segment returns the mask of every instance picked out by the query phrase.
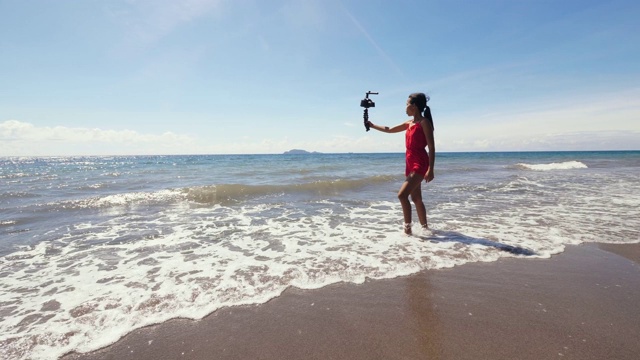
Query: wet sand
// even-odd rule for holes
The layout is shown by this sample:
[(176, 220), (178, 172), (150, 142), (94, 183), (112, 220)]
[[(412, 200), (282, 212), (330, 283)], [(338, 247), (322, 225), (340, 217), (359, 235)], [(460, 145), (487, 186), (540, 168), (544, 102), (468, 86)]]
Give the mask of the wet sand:
[(497, 262), (469, 264), (455, 268), (425, 271), (415, 275), (395, 279), (368, 281), (363, 284), (336, 284), (316, 290), (289, 289), (281, 296), (265, 304), (222, 309), (199, 321), (179, 319), (134, 331), (109, 347), (87, 354), (68, 354), (65, 359), (314, 359), (640, 359), (640, 245), (588, 245), (568, 246), (565, 252), (549, 259), (503, 259)]

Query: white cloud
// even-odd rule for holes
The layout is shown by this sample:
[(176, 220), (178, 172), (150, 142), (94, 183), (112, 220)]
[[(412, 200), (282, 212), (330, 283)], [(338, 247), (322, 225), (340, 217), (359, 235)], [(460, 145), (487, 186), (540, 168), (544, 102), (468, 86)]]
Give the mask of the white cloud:
[(439, 151), (551, 151), (606, 150), (640, 150), (640, 131), (587, 131), (585, 132), (574, 132), (534, 135), (529, 136), (521, 133), (513, 134), (506, 133), (489, 138), (475, 137), (468, 136), (463, 138), (453, 139), (449, 137), (437, 142)]
[(159, 134), (143, 134), (130, 130), (108, 130), (96, 128), (72, 128), (60, 126), (52, 127), (39, 127), (30, 123), (12, 120), (0, 123), (0, 156), (45, 155), (97, 155), (179, 153), (194, 141), (191, 137), (170, 132)]
[[(588, 98), (582, 97), (545, 102), (535, 107), (524, 108), (510, 105), (497, 108), (490, 114), (467, 112), (441, 115), (435, 118), (435, 134), (437, 151), (532, 151), (557, 150), (640, 150), (640, 104), (635, 100), (640, 94), (640, 89), (632, 89), (604, 96)], [(361, 152), (404, 152), (404, 134), (383, 134), (375, 131), (365, 132), (360, 122), (344, 121), (341, 134), (319, 132), (283, 135), (278, 130), (269, 135), (262, 131), (236, 138), (203, 131), (196, 137), (167, 132), (160, 134), (141, 133), (130, 130), (114, 130), (94, 128), (72, 128), (60, 126), (37, 126), (27, 122), (8, 120), (0, 124), (0, 156), (41, 155), (196, 154), (242, 154), (279, 153), (292, 149), (300, 149), (330, 153)]]
[[(238, 141), (227, 143), (221, 143), (199, 146), (196, 152), (204, 154), (255, 154), (272, 153), (276, 154), (293, 149), (303, 149), (309, 151), (315, 151), (324, 153), (373, 152), (404, 152), (404, 138), (403, 134), (396, 134), (392, 135), (380, 133), (369, 132), (365, 134), (354, 136), (347, 136), (339, 135), (323, 137), (324, 136), (318, 136), (312, 139), (306, 138), (305, 139), (284, 137), (276, 139), (243, 138)], [(364, 134), (364, 127), (362, 131)]]
[(440, 149), (447, 151), (485, 151), (552, 150), (631, 150), (640, 149), (640, 104), (636, 100), (640, 94), (640, 89), (629, 89), (624, 91), (601, 95), (586, 96), (545, 101), (538, 105), (517, 107), (513, 105), (496, 108), (495, 112), (484, 114), (469, 112), (455, 114), (448, 117), (435, 119), (436, 137)]

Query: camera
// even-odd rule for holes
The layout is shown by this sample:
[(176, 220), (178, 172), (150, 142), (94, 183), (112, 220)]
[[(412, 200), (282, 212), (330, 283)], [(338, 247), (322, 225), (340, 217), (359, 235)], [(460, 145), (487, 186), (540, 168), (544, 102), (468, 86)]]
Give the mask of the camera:
[(364, 114), (363, 116), (364, 120), (364, 124), (366, 131), (370, 131), (370, 128), (368, 120), (368, 109), (372, 107), (375, 107), (375, 103), (370, 99), (369, 100), (369, 95), (376, 95), (379, 93), (375, 92), (369, 91), (366, 94), (365, 99), (361, 100), (360, 106), (364, 108)]
[(365, 99), (361, 100), (360, 106), (366, 109), (373, 107), (375, 107), (375, 103), (370, 99), (369, 100), (369, 95), (376, 95), (379, 93), (377, 92), (368, 91), (366, 94)]
[(360, 106), (366, 109), (373, 107), (375, 107), (375, 103), (370, 99), (368, 98), (364, 98), (366, 99), (361, 100)]

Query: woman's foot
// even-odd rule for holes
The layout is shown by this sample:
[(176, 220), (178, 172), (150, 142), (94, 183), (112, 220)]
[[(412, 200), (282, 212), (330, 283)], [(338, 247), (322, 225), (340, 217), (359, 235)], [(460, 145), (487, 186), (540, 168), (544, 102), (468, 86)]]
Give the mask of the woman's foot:
[(412, 233), (411, 223), (404, 223), (404, 233), (408, 235), (411, 235)]

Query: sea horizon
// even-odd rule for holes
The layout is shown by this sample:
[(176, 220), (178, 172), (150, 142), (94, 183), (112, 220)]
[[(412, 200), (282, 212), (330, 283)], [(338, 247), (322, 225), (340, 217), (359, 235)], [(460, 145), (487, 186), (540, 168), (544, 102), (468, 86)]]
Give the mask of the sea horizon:
[[(404, 151), (363, 152), (324, 152), (311, 150), (297, 149), (291, 149), (282, 152), (264, 153), (176, 153), (172, 154), (168, 153), (146, 154), (135, 153), (127, 154), (84, 154), (50, 155), (0, 155), (0, 159), (29, 157), (34, 158), (67, 157), (102, 157), (125, 156), (235, 156), (248, 155), (252, 156), (257, 155), (334, 155), (357, 154), (404, 154)], [(610, 149), (608, 150), (499, 150), (467, 151), (463, 150), (459, 151), (437, 151), (436, 155), (445, 154), (502, 153), (508, 154), (513, 153), (517, 154), (520, 153), (605, 153), (609, 152), (614, 153), (625, 152), (623, 153), (636, 152), (640, 152), (640, 149)], [(287, 153), (296, 150), (304, 151), (304, 153)]]

